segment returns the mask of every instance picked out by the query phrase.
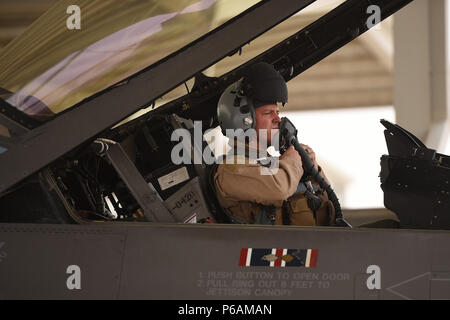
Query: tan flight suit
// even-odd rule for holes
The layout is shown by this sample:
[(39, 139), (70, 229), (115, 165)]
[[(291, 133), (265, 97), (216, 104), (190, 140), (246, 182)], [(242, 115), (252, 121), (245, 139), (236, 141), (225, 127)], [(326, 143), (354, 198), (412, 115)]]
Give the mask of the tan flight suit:
[(262, 168), (266, 169), (262, 165), (248, 163), (248, 157), (245, 164), (237, 164), (234, 158), (235, 162), (230, 164), (220, 164), (217, 169), (214, 179), (217, 197), (221, 206), (230, 215), (239, 222), (244, 223), (255, 223), (255, 220), (260, 212), (262, 206), (274, 206), (276, 210), (276, 214), (273, 218), (274, 224), (283, 225), (282, 214), (282, 209), (283, 203), (288, 206), (294, 214), (292, 215), (291, 224), (300, 225), (328, 225), (331, 215), (329, 207), (331, 203), (326, 196), (320, 210), (327, 213), (319, 215), (319, 219), (315, 219), (313, 213), (308, 207), (306, 198), (301, 194), (296, 192), (301, 178), (303, 174), (303, 169), (300, 163), (291, 158), (284, 158), (279, 160), (278, 165), (278, 171), (272, 175), (265, 175), (261, 174)]
[(247, 157), (247, 163), (243, 164), (231, 163), (233, 164), (220, 164), (217, 169), (214, 179), (216, 188), (216, 192), (220, 204), (231, 216), (244, 223), (253, 223), (259, 213), (260, 205), (269, 206), (273, 206), (277, 208), (277, 214), (281, 211), (282, 203), (295, 193), (301, 177), (303, 174), (303, 169), (300, 163), (291, 158), (280, 159), (278, 163), (279, 168), (275, 175), (263, 175), (261, 171), (263, 167), (259, 164), (250, 164)]

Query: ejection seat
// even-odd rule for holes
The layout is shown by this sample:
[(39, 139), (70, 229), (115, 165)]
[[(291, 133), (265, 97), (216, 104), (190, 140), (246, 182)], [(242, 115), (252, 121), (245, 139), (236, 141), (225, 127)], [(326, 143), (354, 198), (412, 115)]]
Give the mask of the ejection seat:
[[(193, 163), (192, 168), (195, 173), (198, 184), (197, 192), (198, 194), (201, 188), (202, 197), (202, 211), (199, 216), (198, 222), (231, 223), (230, 219), (226, 213), (224, 212), (217, 199), (215, 191), (214, 180), (214, 176), (217, 166), (216, 164), (208, 164), (204, 162), (203, 154), (211, 154), (209, 144), (202, 138), (202, 144), (198, 146), (198, 141), (195, 141), (196, 133), (193, 121), (189, 119), (184, 119), (174, 114), (173, 114), (168, 117), (172, 125), (173, 129), (181, 128), (189, 131), (191, 139), (190, 143), (191, 153), (191, 159)], [(201, 163), (195, 163), (195, 159), (201, 159)], [(202, 137), (205, 129), (202, 128)], [(195, 157), (194, 153), (197, 153), (197, 157)]]

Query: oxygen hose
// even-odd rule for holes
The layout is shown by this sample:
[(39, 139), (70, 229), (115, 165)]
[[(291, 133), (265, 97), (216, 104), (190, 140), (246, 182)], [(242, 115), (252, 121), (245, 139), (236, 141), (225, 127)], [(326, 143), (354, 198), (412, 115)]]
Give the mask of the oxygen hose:
[(339, 201), (334, 191), (324, 178), (320, 175), (318, 171), (315, 167), (313, 163), (306, 150), (302, 147), (297, 138), (297, 131), (291, 122), (287, 118), (283, 117), (280, 126), (281, 136), (285, 139), (285, 143), (288, 147), (292, 145), (300, 155), (305, 175), (314, 177), (317, 182), (320, 186), (323, 189), (327, 192), (329, 200), (332, 202), (335, 210), (335, 222), (337, 226), (346, 227), (351, 227), (351, 225), (344, 219)]

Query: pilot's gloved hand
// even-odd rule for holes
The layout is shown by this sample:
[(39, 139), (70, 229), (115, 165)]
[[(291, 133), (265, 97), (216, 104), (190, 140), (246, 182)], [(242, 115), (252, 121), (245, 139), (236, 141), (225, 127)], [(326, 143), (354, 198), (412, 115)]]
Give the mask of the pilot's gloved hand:
[(291, 158), (295, 159), (298, 163), (302, 164), (302, 162), (301, 158), (299, 154), (292, 145), (281, 155), (280, 159)]
[(315, 153), (312, 148), (307, 145), (303, 144), (300, 145), (307, 151), (309, 156), (311, 159), (316, 170), (320, 170), (317, 168), (319, 168), (318, 164), (316, 160), (316, 156)]

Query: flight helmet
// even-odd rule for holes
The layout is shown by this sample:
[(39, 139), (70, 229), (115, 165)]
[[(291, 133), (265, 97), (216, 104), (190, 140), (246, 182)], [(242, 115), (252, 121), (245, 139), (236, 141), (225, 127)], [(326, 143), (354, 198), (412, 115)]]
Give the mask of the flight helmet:
[(251, 67), (243, 78), (232, 84), (224, 91), (219, 100), (217, 110), (219, 123), (223, 131), (227, 129), (243, 129), (244, 131), (250, 128), (255, 128), (256, 123), (255, 116), (255, 109), (264, 105), (280, 103), (285, 104), (288, 99), (288, 93), (287, 86), (284, 79), (274, 68), (271, 64), (263, 62), (255, 64)]

